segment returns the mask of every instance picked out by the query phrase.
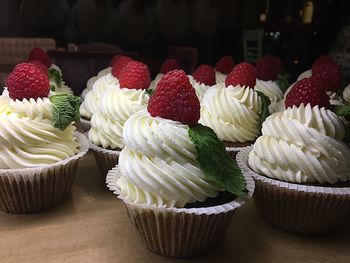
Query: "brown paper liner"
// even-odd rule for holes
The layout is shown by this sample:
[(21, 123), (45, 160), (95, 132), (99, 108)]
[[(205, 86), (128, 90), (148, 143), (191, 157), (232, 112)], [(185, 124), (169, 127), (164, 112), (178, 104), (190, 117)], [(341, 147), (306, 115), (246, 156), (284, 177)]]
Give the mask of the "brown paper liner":
[(80, 121), (75, 124), (76, 127), (79, 132), (84, 133), (89, 131), (91, 127), (91, 124), (89, 120), (86, 120), (82, 118), (80, 118)]
[(109, 170), (110, 170), (118, 164), (118, 163), (120, 152), (119, 150), (108, 150), (90, 143), (90, 148), (93, 152), (98, 168), (102, 176), (106, 176)]
[[(249, 197), (251, 197), (254, 190), (254, 183), (252, 178), (246, 178), (249, 193), (245, 196), (225, 204), (211, 207), (201, 208), (172, 208), (158, 207), (154, 205), (138, 204), (130, 203), (127, 199), (120, 195), (119, 198), (123, 200), (126, 207), (128, 215), (135, 227), (138, 234), (147, 248), (159, 254), (170, 257), (191, 257), (202, 253), (215, 246), (220, 239), (224, 236), (233, 215), (237, 208), (244, 204)], [(117, 166), (109, 172), (106, 179), (109, 189), (118, 195), (121, 192), (117, 185), (117, 181), (120, 175)]]
[(74, 156), (51, 165), (46, 165), (36, 168), (10, 169), (0, 169), (0, 210), (9, 213), (28, 213), (40, 211), (53, 206), (67, 197), (70, 193), (75, 177), (80, 158), (85, 155), (88, 150), (88, 142), (82, 134), (76, 133), (77, 138), (80, 144), (80, 152)]
[(226, 150), (231, 157), (232, 159), (236, 159), (236, 156), (239, 151), (255, 143), (253, 141), (243, 142), (245, 143), (235, 142), (229, 142), (225, 141), (223, 142), (226, 148)]
[(237, 161), (244, 174), (253, 176), (256, 186), (254, 194), (254, 198), (258, 209), (265, 220), (275, 226), (288, 232), (304, 235), (319, 235), (328, 233), (338, 228), (350, 213), (350, 187), (333, 187), (313, 186), (291, 183), (287, 183), (272, 179), (258, 174), (251, 170), (248, 165), (248, 158), (249, 152), (253, 149), (250, 147), (237, 154)]

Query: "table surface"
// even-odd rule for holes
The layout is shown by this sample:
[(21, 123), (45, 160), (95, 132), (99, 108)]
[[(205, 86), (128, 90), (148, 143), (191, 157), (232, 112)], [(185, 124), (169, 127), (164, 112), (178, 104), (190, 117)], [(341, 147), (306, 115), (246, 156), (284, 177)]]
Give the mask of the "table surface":
[(71, 196), (61, 204), (42, 213), (23, 215), (11, 215), (0, 212), (0, 262), (124, 262), (225, 262), (271, 262), (302, 262), (306, 263), (327, 262), (350, 262), (350, 226), (346, 226), (339, 231), (331, 235), (322, 237), (301, 237), (289, 234), (274, 228), (264, 222), (256, 211), (254, 201), (250, 201), (236, 212), (226, 235), (216, 248), (199, 257), (188, 259), (178, 259), (162, 257), (146, 249), (134, 230), (128, 218), (123, 203), (105, 187), (104, 180), (97, 170), (93, 156), (90, 152), (80, 163), (75, 185)]

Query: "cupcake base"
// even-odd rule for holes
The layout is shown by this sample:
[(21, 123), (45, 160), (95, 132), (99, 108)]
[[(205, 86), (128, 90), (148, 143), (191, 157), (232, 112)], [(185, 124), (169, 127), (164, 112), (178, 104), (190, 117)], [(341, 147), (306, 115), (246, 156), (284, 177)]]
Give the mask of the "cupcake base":
[(76, 126), (78, 131), (84, 133), (89, 131), (91, 127), (91, 125), (90, 120), (86, 120), (82, 118), (79, 119), (81, 120), (74, 125)]
[(98, 168), (101, 174), (105, 177), (110, 170), (118, 164), (119, 157), (120, 153), (120, 150), (111, 150), (102, 148), (91, 143), (90, 144), (90, 148), (93, 152)]
[(332, 187), (314, 186), (290, 183), (286, 183), (278, 180), (271, 179), (265, 176), (260, 175), (251, 170), (248, 165), (248, 154), (252, 150), (252, 146), (240, 152), (237, 156), (237, 162), (244, 174), (249, 175), (253, 177), (256, 185), (254, 196), (257, 208), (265, 220), (274, 226), (291, 233), (303, 235), (320, 235), (329, 233), (340, 227), (342, 223), (350, 213), (350, 187)]
[[(135, 204), (129, 202), (121, 196), (118, 197), (123, 200), (126, 207), (128, 215), (135, 227), (138, 234), (148, 249), (158, 254), (170, 257), (191, 257), (205, 252), (214, 247), (217, 243), (224, 235), (232, 217), (237, 208), (241, 206), (252, 194), (254, 190), (254, 183), (251, 178), (247, 178), (247, 188), (249, 192), (245, 197), (237, 198), (233, 201), (220, 205), (210, 207), (194, 208), (174, 208), (156, 207), (155, 205)], [(115, 194), (119, 195), (120, 191), (117, 185), (117, 181), (119, 177), (119, 169), (116, 167), (108, 173), (106, 181), (108, 186)]]
[(80, 144), (80, 152), (74, 156), (51, 165), (46, 165), (42, 167), (36, 168), (10, 169), (0, 169), (0, 210), (4, 212), (17, 214), (18, 213), (26, 213), (37, 212), (53, 206), (65, 199), (70, 193), (75, 177), (80, 158), (85, 155), (88, 150), (88, 142), (82, 134), (77, 133), (77, 139)]
[(227, 153), (228, 152), (232, 159), (235, 159), (238, 152), (245, 148), (254, 144), (254, 142), (253, 141), (243, 142), (244, 143), (238, 142), (231, 142), (225, 141), (223, 142), (226, 148)]

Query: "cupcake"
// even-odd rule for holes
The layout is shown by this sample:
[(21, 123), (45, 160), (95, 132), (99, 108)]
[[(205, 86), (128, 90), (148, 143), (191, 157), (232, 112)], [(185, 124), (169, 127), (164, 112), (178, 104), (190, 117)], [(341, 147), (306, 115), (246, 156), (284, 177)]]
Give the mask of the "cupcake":
[[(260, 126), (266, 113), (268, 113), (267, 107), (267, 103), (262, 103), (269, 99), (263, 97), (254, 89), (256, 81), (256, 70), (251, 64), (244, 62), (235, 66), (233, 70), (228, 75), (224, 83), (220, 83), (209, 89), (204, 95), (202, 103), (200, 123), (213, 129), (221, 141), (223, 141), (229, 152), (234, 157), (237, 152), (244, 147), (251, 145), (260, 134)], [(263, 115), (263, 104), (266, 108)]]
[(151, 83), (149, 88), (147, 89), (151, 92), (155, 92), (154, 91), (158, 83), (165, 74), (170, 71), (179, 68), (179, 65), (176, 59), (166, 59), (162, 64), (160, 68), (160, 73), (157, 74), (155, 78)]
[(261, 92), (270, 99), (271, 103), (269, 109), (270, 112), (274, 112), (277, 105), (283, 98), (283, 91), (278, 82), (278, 76), (282, 69), (282, 62), (277, 58), (267, 55), (265, 55), (256, 62), (255, 68), (257, 73), (257, 77), (255, 90)]
[(233, 58), (230, 56), (224, 56), (216, 63), (215, 68), (215, 73), (216, 83), (224, 83), (226, 78), (227, 74), (229, 74), (235, 65)]
[(327, 95), (313, 78), (305, 78), (296, 83), (286, 98), (286, 110), (269, 116), (263, 124), (262, 136), (257, 139), (253, 147), (246, 149), (237, 155), (237, 160), (244, 174), (253, 176), (256, 184), (256, 189), (254, 196), (256, 204), (263, 217), (274, 226), (293, 233), (307, 235), (324, 234), (336, 229), (350, 212), (350, 151), (349, 146), (342, 141), (345, 135), (345, 129), (341, 119), (334, 113), (328, 109), (330, 105)]
[(188, 257), (202, 253), (213, 247), (224, 234), (229, 224), (235, 209), (242, 205), (252, 193), (254, 186), (251, 178), (244, 178), (234, 161), (227, 155), (224, 146), (210, 128), (198, 124), (200, 112), (200, 104), (186, 74), (181, 70), (175, 70), (166, 74), (158, 84), (157, 88), (148, 105), (147, 109), (135, 113), (126, 121), (123, 131), (125, 146), (120, 155), (119, 165), (109, 172), (107, 176), (107, 185), (125, 203), (129, 216), (137, 231), (147, 248), (162, 255), (176, 257)]
[(28, 57), (28, 62), (36, 65), (43, 69), (46, 69), (46, 71), (49, 76), (50, 90), (51, 90), (50, 95), (52, 95), (64, 93), (69, 94), (73, 94), (73, 92), (71, 88), (67, 86), (63, 80), (62, 72), (61, 70), (57, 65), (53, 64), (47, 53), (40, 48), (33, 48)]
[(343, 98), (346, 103), (350, 103), (350, 84), (349, 84), (344, 88), (343, 93)]
[(92, 117), (93, 113), (97, 111), (99, 105), (100, 99), (106, 90), (110, 87), (115, 87), (119, 85), (119, 80), (118, 80), (121, 70), (125, 67), (127, 63), (131, 61), (131, 58), (124, 56), (120, 56), (115, 60), (110, 73), (104, 74), (104, 73), (99, 77), (94, 82), (90, 91), (86, 93), (85, 98), (83, 102), (80, 107), (80, 114), (82, 118), (89, 121)]
[(93, 151), (98, 166), (102, 175), (106, 175), (108, 171), (118, 163), (119, 153), (124, 146), (123, 131), (123, 127), (128, 118), (134, 113), (146, 108), (149, 98), (149, 96), (146, 90), (150, 84), (150, 74), (147, 66), (141, 62), (131, 61), (125, 67), (119, 75), (119, 81), (120, 85), (110, 87), (106, 90), (101, 98), (98, 109), (93, 115), (91, 121), (91, 128), (88, 133), (88, 137), (91, 143), (90, 147)]
[(0, 155), (0, 190), (0, 209), (5, 212), (12, 213), (25, 213), (39, 211), (52, 206), (60, 202), (70, 193), (76, 172), (79, 159), (88, 151), (88, 143), (84, 136), (75, 132), (74, 122), (80, 118), (78, 110), (80, 99), (68, 94), (64, 94), (49, 96), (49, 80), (47, 75), (36, 65), (29, 63), (22, 63), (17, 65), (7, 78), (7, 90), (0, 98), (0, 120), (1, 118), (0, 137), (2, 147)]
[(92, 77), (88, 79), (86, 86), (86, 88), (82, 91), (81, 96), (82, 99), (85, 99), (86, 96), (89, 91), (92, 90), (93, 86), (93, 85), (98, 78), (102, 77), (111, 73), (111, 67), (108, 67), (104, 69), (100, 71), (99, 71), (97, 75)]
[(216, 83), (215, 76), (215, 72), (214, 68), (208, 65), (204, 64), (200, 66), (192, 73), (192, 75), (188, 76), (191, 83), (196, 92), (196, 94), (199, 100), (202, 101), (204, 95), (207, 90)]

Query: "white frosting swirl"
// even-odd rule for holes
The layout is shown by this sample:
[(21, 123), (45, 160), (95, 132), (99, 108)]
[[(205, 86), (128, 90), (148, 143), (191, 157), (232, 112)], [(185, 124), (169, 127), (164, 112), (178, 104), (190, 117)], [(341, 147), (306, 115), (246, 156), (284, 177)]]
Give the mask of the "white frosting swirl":
[(123, 133), (122, 135), (124, 123), (134, 113), (140, 110), (145, 109), (149, 99), (148, 93), (144, 90), (129, 89), (125, 88), (114, 87), (107, 89), (101, 99), (98, 111), (93, 114), (91, 121), (91, 128), (89, 132), (89, 140), (96, 145), (101, 146), (105, 149), (109, 147), (113, 149), (117, 148), (122, 149), (124, 146)]
[(343, 99), (348, 103), (350, 103), (350, 84), (348, 84), (345, 88), (343, 92)]
[(205, 93), (210, 87), (211, 86), (208, 86), (195, 80), (191, 75), (188, 75), (188, 77), (190, 81), (191, 85), (192, 85), (196, 92), (196, 94), (200, 102), (203, 100), (203, 97)]
[(151, 83), (148, 89), (152, 91), (154, 91), (156, 88), (158, 83), (164, 75), (165, 74), (159, 73)]
[(87, 93), (83, 102), (80, 107), (80, 112), (81, 116), (89, 118), (91, 118), (94, 112), (98, 110), (100, 99), (103, 95), (106, 90), (111, 87), (116, 89), (119, 85), (119, 81), (110, 73), (107, 74), (97, 79), (93, 85), (93, 88)]
[(346, 181), (350, 179), (350, 150), (348, 146), (341, 141), (344, 137), (345, 132), (342, 122), (332, 111), (316, 106), (312, 108), (309, 103), (306, 107), (303, 104), (299, 107), (288, 108), (283, 112), (276, 113), (268, 117), (263, 124), (262, 132), (262, 136), (257, 139), (255, 143), (252, 151), (249, 155), (249, 165), (256, 172), (272, 178), (288, 182), (299, 183), (333, 183)]
[(213, 129), (218, 136), (220, 140), (232, 142), (243, 142), (254, 141), (260, 133), (258, 129), (258, 122), (260, 117), (261, 107), (261, 100), (257, 93), (252, 89), (239, 86), (231, 86), (227, 87), (222, 83), (210, 88), (205, 94), (202, 102), (200, 123)]
[(270, 81), (272, 80), (266, 81), (257, 79), (256, 82), (256, 86), (254, 89), (261, 92), (266, 96), (273, 102), (277, 102), (283, 99), (283, 93), (275, 81)]
[(216, 82), (217, 84), (220, 83), (224, 83), (227, 75), (222, 73), (218, 71), (215, 71)]
[(214, 197), (218, 195), (218, 191), (223, 189), (209, 182), (201, 170), (196, 158), (196, 150), (188, 135), (188, 126), (179, 122), (157, 117), (151, 117), (147, 111), (143, 110), (138, 112), (131, 116), (125, 124), (123, 132), (125, 143), (125, 147), (121, 152), (119, 159), (119, 165), (121, 177), (118, 181), (122, 196), (133, 203), (152, 205), (170, 207), (183, 207), (187, 203), (192, 203), (198, 201), (204, 201), (209, 197)]
[(305, 78), (310, 78), (312, 75), (312, 70), (310, 69), (308, 70), (307, 70), (300, 74), (298, 78), (297, 77), (297, 81), (298, 81)]
[(29, 100), (25, 99), (21, 101), (17, 100), (15, 101), (9, 98), (6, 91), (0, 98), (0, 143), (2, 146), (0, 150), (0, 169), (36, 167), (46, 164), (51, 164), (62, 160), (72, 156), (78, 152), (78, 144), (75, 139), (74, 134), (75, 128), (72, 124), (63, 131), (53, 127), (52, 121), (53, 115), (52, 116), (53, 108), (51, 102), (48, 98), (40, 98), (36, 100), (32, 99)]
[(82, 99), (85, 99), (86, 94), (92, 89), (93, 85), (97, 79), (101, 77), (109, 74), (110, 72), (111, 74), (111, 67), (109, 67), (102, 70), (98, 73), (98, 75), (92, 77), (87, 81), (86, 88), (82, 91), (81, 96)]

